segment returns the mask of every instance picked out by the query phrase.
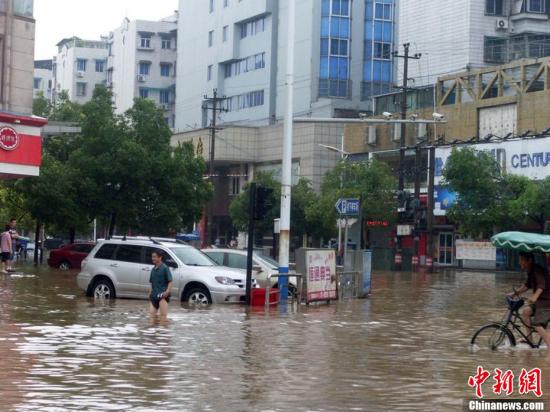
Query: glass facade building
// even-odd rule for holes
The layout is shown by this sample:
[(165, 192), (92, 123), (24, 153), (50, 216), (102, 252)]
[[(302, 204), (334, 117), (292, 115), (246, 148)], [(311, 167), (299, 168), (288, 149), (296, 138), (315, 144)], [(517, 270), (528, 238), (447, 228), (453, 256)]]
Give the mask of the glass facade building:
[(351, 0), (322, 0), (321, 37), (320, 79), (319, 84), (319, 97), (346, 98), (350, 98), (351, 91), (350, 72), (350, 63), (351, 55), (350, 51), (351, 39)]
[(393, 58), (392, 54), (394, 49), (395, 15), (396, 16), (395, 10), (396, 0), (365, 0), (365, 23), (364, 46), (363, 78), (361, 90), (361, 100), (368, 100), (377, 95), (388, 93), (392, 91), (393, 67)]

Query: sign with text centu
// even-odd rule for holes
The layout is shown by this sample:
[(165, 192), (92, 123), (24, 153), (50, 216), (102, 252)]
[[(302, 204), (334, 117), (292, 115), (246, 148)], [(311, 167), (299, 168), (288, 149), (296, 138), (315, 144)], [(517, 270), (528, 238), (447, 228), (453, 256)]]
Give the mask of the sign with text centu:
[[(478, 151), (484, 151), (490, 153), (499, 165), (503, 173), (524, 176), (533, 180), (541, 180), (550, 176), (550, 137), (542, 138), (514, 139), (499, 142), (479, 143), (470, 145), (458, 146), (457, 151), (462, 147), (470, 147)], [(454, 148), (450, 146), (436, 147), (435, 160), (435, 178), (436, 194), (434, 215), (439, 216), (444, 216), (448, 208), (453, 204), (456, 199), (456, 195), (442, 187), (443, 173), (448, 159)]]
[(337, 299), (336, 278), (336, 255), (334, 250), (326, 249), (313, 249), (305, 251), (305, 298), (307, 303), (318, 301), (325, 301)]

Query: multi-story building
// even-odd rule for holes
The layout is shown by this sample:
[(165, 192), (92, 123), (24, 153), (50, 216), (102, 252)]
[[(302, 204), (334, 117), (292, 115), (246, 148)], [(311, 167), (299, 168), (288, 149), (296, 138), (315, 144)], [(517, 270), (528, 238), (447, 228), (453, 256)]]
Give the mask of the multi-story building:
[(121, 26), (112, 32), (109, 37), (109, 48), (107, 70), (107, 84), (112, 88), (117, 112), (122, 113), (131, 107), (136, 97), (153, 99), (164, 112), (165, 119), (170, 126), (174, 125), (174, 112), (176, 73), (177, 22), (178, 14), (158, 21), (124, 20)]
[[(475, 69), (491, 65), (500, 64), (523, 58), (536, 58), (550, 55), (550, 0), (478, 0), (452, 1), (430, 0), (400, 0), (399, 5), (399, 29), (398, 44), (410, 43), (413, 53), (422, 53), (422, 58), (417, 62), (410, 62), (409, 75), (417, 86), (434, 84), (438, 77), (459, 71)], [(403, 69), (403, 61), (399, 61), (399, 71)]]
[(95, 85), (106, 85), (106, 77), (108, 46), (107, 39), (102, 37), (99, 41), (91, 40), (84, 40), (77, 37), (65, 38), (57, 44), (58, 49), (58, 53), (54, 61), (54, 94), (53, 99), (55, 100), (57, 94), (63, 91), (67, 91), (71, 100), (80, 103), (85, 103), (91, 99)]
[(41, 92), (45, 98), (50, 101), (52, 99), (53, 77), (53, 59), (47, 60), (36, 60), (34, 63), (34, 73), (33, 92), (33, 96), (36, 98)]
[[(179, 40), (178, 59), (186, 62), (178, 66), (176, 130), (183, 131), (204, 126), (209, 123), (208, 113), (203, 104), (203, 96), (217, 89), (219, 94), (227, 97), (224, 106), (227, 110), (219, 120), (227, 124), (242, 124), (260, 126), (272, 123), (283, 116), (285, 107), (285, 91), (288, 0), (180, 0)], [(358, 111), (369, 111), (371, 95), (389, 91), (393, 76), (392, 57), (395, 9), (394, 0), (296, 0), (296, 21), (295, 114), (330, 117), (357, 116)]]
[(0, 0), (0, 29), (2, 46), (0, 50), (0, 67), (2, 68), (0, 78), (0, 110), (31, 115), (32, 110), (33, 88), (33, 74), (35, 23), (33, 15), (33, 0)]

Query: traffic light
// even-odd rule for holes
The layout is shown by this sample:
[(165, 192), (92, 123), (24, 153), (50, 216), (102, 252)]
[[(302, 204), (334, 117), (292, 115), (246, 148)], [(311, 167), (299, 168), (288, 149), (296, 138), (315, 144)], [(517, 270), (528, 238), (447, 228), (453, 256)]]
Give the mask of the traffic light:
[(273, 190), (274, 189), (260, 186), (256, 190), (256, 197), (254, 211), (254, 219), (259, 220), (263, 219), (269, 212), (273, 206)]

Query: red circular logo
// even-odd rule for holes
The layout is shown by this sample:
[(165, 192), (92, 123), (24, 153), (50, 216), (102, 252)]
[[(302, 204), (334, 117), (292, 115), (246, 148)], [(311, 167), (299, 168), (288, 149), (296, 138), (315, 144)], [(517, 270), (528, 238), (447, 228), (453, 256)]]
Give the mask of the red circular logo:
[(0, 148), (7, 151), (13, 151), (18, 147), (20, 140), (18, 133), (11, 127), (5, 126), (0, 129)]

